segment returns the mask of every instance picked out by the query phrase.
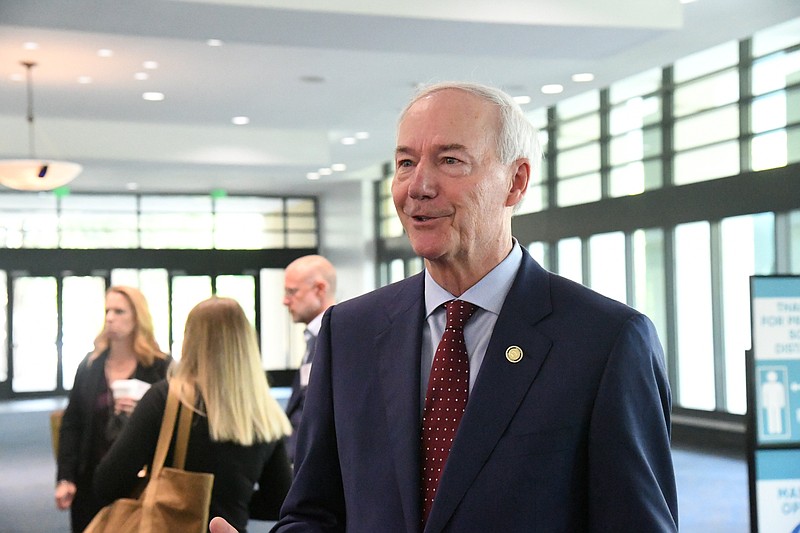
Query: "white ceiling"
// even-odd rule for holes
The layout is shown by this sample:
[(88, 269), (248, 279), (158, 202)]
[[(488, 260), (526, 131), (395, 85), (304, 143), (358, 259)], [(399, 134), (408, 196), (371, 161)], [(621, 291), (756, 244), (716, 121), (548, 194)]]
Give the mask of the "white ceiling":
[[(218, 187), (233, 193), (286, 194), (321, 194), (335, 181), (379, 178), (381, 164), (392, 159), (396, 116), (418, 84), (453, 79), (490, 83), (533, 99), (526, 109), (538, 108), (726, 41), (744, 38), (759, 29), (800, 16), (799, 0), (700, 0), (683, 6), (674, 0), (277, 0), (0, 0), (0, 158), (29, 157), (25, 82), (11, 79), (25, 73), (20, 61), (33, 61), (36, 156), (77, 161), (85, 171), (69, 186), (74, 191), (125, 192), (127, 182), (138, 182), (140, 192), (207, 192)], [(343, 162), (348, 169), (310, 182), (306, 173)], [(147, 59), (159, 62), (146, 82), (133, 79)], [(349, 146), (341, 145), (340, 138), (366, 130), (371, 137)], [(541, 85), (563, 83), (565, 92), (556, 96), (540, 94)], [(581, 84), (570, 81), (572, 73), (594, 72), (596, 81)], [(141, 96), (144, 91), (163, 91), (166, 100), (147, 103)], [(232, 116), (250, 116), (248, 126), (233, 126)], [(113, 50), (111, 58), (99, 58), (96, 52), (102, 48)], [(206, 45), (210, 37), (225, 42), (220, 48)], [(25, 42), (38, 42), (38, 50), (25, 50)], [(78, 76), (91, 76), (91, 84), (78, 84)]]

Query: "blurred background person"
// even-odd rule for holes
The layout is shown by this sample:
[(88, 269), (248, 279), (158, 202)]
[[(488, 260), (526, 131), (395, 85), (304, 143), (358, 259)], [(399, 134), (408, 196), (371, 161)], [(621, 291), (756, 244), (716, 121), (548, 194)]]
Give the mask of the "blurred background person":
[[(215, 475), (209, 517), (222, 516), (239, 531), (245, 531), (249, 519), (276, 520), (291, 481), (291, 469), (286, 453), (285, 437), (292, 430), (289, 421), (278, 403), (271, 395), (262, 365), (255, 331), (238, 303), (230, 298), (213, 297), (194, 306), (187, 319), (180, 362), (174, 367), (169, 380), (178, 382), (179, 388), (196, 391), (196, 402), (190, 406), (183, 397), (181, 408), (191, 408), (194, 412), (185, 465), (185, 470), (211, 473)], [(118, 498), (130, 496), (138, 481), (137, 472), (153, 460), (170, 383), (165, 380), (154, 385), (144, 396), (121, 434), (96, 470), (94, 483), (95, 493), (104, 506)], [(167, 461), (171, 461), (171, 449)]]
[(307, 324), (304, 333), (306, 347), (300, 366), (292, 384), (292, 391), (286, 406), (286, 412), (292, 425), (293, 431), (289, 437), (288, 452), (290, 460), (294, 461), (295, 437), (303, 412), (306, 391), (314, 353), (316, 339), (320, 329), (324, 312), (335, 303), (336, 281), (336, 271), (330, 261), (319, 255), (309, 255), (298, 258), (288, 265), (284, 272), (285, 283), (283, 303), (287, 308), (295, 323)]
[(70, 509), (72, 531), (79, 532), (83, 530), (102, 506), (93, 496), (92, 479), (95, 468), (108, 450), (137, 403), (136, 397), (122, 396), (115, 399), (112, 394), (112, 384), (117, 380), (136, 379), (148, 383), (154, 383), (165, 378), (171, 359), (159, 347), (154, 337), (152, 318), (145, 298), (138, 289), (124, 286), (113, 286), (106, 290), (104, 327), (94, 342), (94, 349), (79, 365), (60, 427), (57, 463), (57, 482), (55, 497), (57, 507), (62, 510)]

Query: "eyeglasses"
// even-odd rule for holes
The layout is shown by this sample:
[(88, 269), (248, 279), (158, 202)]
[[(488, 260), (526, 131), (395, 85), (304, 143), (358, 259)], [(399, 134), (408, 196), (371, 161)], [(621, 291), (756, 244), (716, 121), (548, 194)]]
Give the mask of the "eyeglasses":
[(297, 288), (286, 288), (284, 291), (284, 297), (287, 298), (291, 298), (295, 296), (300, 289), (299, 287)]

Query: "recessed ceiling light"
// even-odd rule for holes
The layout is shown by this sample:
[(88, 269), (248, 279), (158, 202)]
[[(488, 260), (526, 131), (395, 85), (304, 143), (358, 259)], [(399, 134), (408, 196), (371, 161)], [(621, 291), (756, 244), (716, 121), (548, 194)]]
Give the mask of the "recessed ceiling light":
[(206, 42), (207, 45), (211, 47), (219, 47), (224, 45), (223, 41), (219, 39), (208, 39)]
[(369, 138), (370, 134), (368, 132), (363, 131), (355, 133), (355, 138), (359, 140), (364, 140)]
[(21, 82), (25, 79), (24, 75), (18, 73), (14, 73), (9, 76), (11, 81), (17, 82)]
[(346, 145), (352, 145), (356, 144), (357, 140), (356, 138), (352, 137), (345, 137), (340, 140), (341, 144)]
[(319, 175), (322, 176), (326, 176), (331, 175), (333, 171), (332, 170), (331, 168), (320, 168), (318, 171)]
[(149, 74), (145, 72), (136, 72), (134, 75), (134, 79), (141, 81), (146, 80), (149, 78)]
[(233, 117), (231, 121), (235, 125), (245, 125), (249, 124), (250, 120), (249, 117), (243, 116), (235, 116), (237, 117)]
[(521, 105), (529, 104), (531, 102), (531, 98), (530, 96), (526, 96), (522, 95), (524, 96), (517, 96), (513, 97), (514, 101)]
[(589, 82), (593, 81), (595, 77), (592, 73), (579, 73), (572, 75), (571, 79), (575, 82), (581, 83), (582, 82)]
[(35, 42), (26, 42), (23, 44), (23, 48), (27, 50), (36, 50), (39, 48), (39, 44)]
[(99, 49), (96, 54), (100, 57), (106, 58), (114, 56), (113, 55), (113, 51), (109, 49)]
[(91, 77), (89, 76), (78, 76), (77, 80), (79, 84), (89, 84), (93, 81)]
[(331, 165), (331, 169), (334, 171), (338, 172), (345, 171), (347, 167), (346, 168), (346, 164), (338, 163), (336, 164)]
[(563, 92), (563, 86), (559, 84), (549, 84), (541, 87), (541, 92), (545, 94), (558, 94)]
[(132, 191), (138, 190), (139, 186), (138, 183), (134, 182), (129, 182), (125, 186), (127, 190)]
[(158, 62), (150, 60), (148, 61), (143, 62), (143, 66), (144, 68), (149, 70), (153, 70), (158, 68)]
[(151, 101), (162, 101), (165, 99), (165, 95), (163, 93), (157, 92), (145, 92), (142, 96), (144, 100)]
[(319, 173), (315, 172), (308, 172), (306, 176), (308, 180), (318, 180), (321, 178), (320, 177)]

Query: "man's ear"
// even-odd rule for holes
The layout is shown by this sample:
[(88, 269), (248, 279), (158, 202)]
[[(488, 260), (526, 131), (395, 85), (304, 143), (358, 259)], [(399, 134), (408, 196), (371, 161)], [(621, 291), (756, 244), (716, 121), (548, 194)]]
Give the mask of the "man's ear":
[(530, 178), (531, 166), (528, 158), (521, 158), (516, 160), (511, 164), (510, 169), (513, 173), (511, 177), (511, 182), (509, 192), (506, 201), (506, 206), (511, 207), (517, 205), (523, 198), (527, 190)]

